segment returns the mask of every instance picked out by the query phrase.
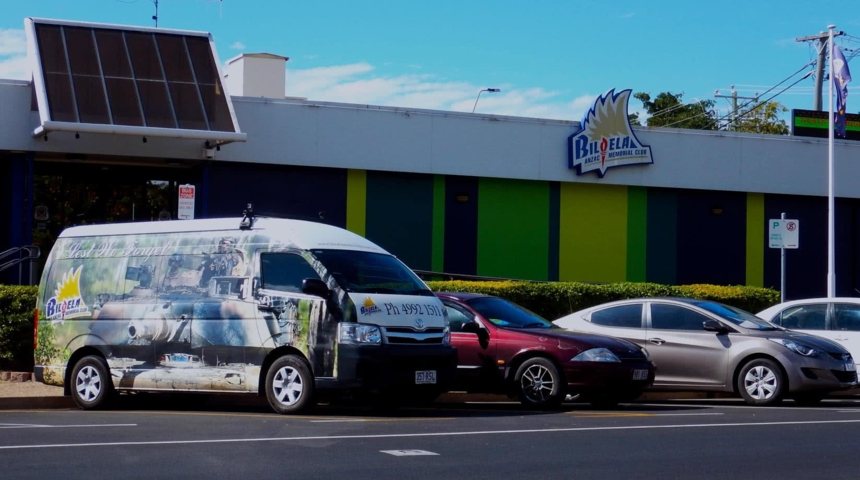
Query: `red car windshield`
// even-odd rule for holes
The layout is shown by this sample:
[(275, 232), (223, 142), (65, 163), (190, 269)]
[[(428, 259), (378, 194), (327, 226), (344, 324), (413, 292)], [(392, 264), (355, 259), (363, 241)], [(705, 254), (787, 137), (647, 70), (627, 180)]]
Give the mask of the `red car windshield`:
[(501, 327), (518, 329), (531, 328), (554, 328), (555, 326), (550, 322), (537, 314), (517, 305), (500, 298), (494, 297), (477, 297), (467, 301), (466, 303), (494, 325)]

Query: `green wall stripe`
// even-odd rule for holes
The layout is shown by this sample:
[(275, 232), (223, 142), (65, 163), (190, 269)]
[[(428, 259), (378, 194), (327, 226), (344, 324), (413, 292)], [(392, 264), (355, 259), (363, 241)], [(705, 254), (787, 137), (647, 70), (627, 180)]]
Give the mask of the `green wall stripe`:
[(677, 274), (677, 195), (673, 190), (659, 189), (648, 189), (647, 200), (647, 234), (646, 247), (647, 251), (646, 270), (646, 281), (667, 284), (676, 284)]
[(432, 176), (415, 174), (371, 171), (366, 174), (366, 211), (366, 237), (389, 251), (413, 269), (430, 270), (432, 261), (434, 189), (434, 180)]
[(445, 177), (441, 175), (434, 176), (433, 191), (432, 235), (431, 269), (436, 272), (444, 272), (444, 266), (445, 223)]
[(480, 178), (478, 185), (478, 233), (477, 274), (484, 276), (502, 276), (523, 279), (543, 280), (547, 278), (548, 239), (549, 225), (548, 215), (549, 205), (549, 185), (545, 182), (523, 181), (486, 178)]
[(366, 171), (362, 170), (348, 170), (347, 174), (346, 217), (346, 228), (355, 233), (364, 236), (366, 233), (366, 187), (367, 182)]
[(559, 211), (560, 207), (559, 201), (560, 197), (560, 182), (551, 182), (549, 185), (549, 228), (547, 269), (547, 280), (556, 281), (559, 279), (559, 227), (560, 215)]
[(636, 282), (642, 282), (646, 280), (647, 236), (647, 189), (643, 187), (628, 187), (627, 252), (627, 281)]
[(561, 185), (560, 198), (560, 230), (559, 279), (564, 281), (617, 282), (626, 280), (627, 256), (628, 198), (627, 188), (622, 186), (565, 183)]
[(758, 193), (747, 193), (746, 207), (746, 285), (764, 287), (764, 266), (765, 234), (766, 224), (765, 215), (764, 194)]

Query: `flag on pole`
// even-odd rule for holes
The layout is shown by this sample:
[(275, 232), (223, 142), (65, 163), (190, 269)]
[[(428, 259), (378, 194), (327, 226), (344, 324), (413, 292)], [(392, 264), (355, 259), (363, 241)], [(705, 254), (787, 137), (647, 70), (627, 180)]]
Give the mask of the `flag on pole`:
[(834, 113), (834, 129), (835, 135), (844, 138), (846, 137), (846, 114), (847, 84), (851, 81), (851, 77), (847, 62), (841, 50), (838, 46), (834, 45), (831, 57), (834, 87), (836, 94), (836, 110)]

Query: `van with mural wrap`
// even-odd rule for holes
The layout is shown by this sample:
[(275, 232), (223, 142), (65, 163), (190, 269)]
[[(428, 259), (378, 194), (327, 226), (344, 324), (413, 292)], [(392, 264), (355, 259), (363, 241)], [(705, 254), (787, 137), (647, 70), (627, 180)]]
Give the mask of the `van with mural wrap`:
[(188, 220), (70, 227), (60, 235), (47, 260), (38, 291), (35, 361), (35, 377), (44, 383), (61, 386), (83, 410), (103, 407), (119, 392), (219, 392), (264, 395), (276, 413), (296, 413), (312, 405), (319, 394), (362, 391), (390, 398), (431, 399), (447, 389), (456, 368), (456, 354), (451, 344), (443, 306), (423, 282), (397, 258), (361, 236), (331, 225), (295, 220), (247, 216), (243, 218)]

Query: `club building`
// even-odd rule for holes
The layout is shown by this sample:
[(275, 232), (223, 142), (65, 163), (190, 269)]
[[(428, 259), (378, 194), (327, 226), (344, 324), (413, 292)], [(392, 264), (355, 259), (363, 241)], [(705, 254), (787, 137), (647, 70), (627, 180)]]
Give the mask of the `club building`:
[[(329, 102), (285, 96), (285, 56), (246, 53), (221, 65), (207, 33), (27, 19), (26, 23), (33, 81), (0, 80), (0, 209), (0, 252), (36, 244), (45, 254), (62, 228), (77, 224), (238, 216), (249, 201), (260, 214), (315, 220), (345, 227), (385, 247), (415, 269), (452, 274), (539, 280), (735, 284), (780, 287), (780, 250), (769, 246), (769, 220), (785, 215), (799, 222), (799, 248), (786, 250), (786, 298), (826, 294), (828, 202), (828, 139), (665, 128), (630, 128), (626, 121), (627, 90), (601, 96), (583, 122)], [(835, 141), (835, 196), (836, 294), (854, 296), (860, 290), (860, 144), (847, 140)], [(18, 283), (20, 274), (16, 267), (1, 273), (4, 283)]]

